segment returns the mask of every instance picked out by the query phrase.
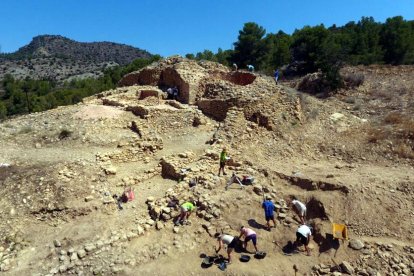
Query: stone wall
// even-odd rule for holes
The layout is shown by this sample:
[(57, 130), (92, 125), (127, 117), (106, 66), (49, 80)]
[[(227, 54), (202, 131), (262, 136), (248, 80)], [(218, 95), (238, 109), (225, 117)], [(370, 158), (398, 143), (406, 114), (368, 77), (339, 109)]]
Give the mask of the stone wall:
[(227, 112), (230, 107), (230, 106), (226, 101), (222, 100), (211, 100), (205, 99), (197, 102), (197, 104), (200, 110), (205, 114), (219, 121), (223, 121), (226, 118)]

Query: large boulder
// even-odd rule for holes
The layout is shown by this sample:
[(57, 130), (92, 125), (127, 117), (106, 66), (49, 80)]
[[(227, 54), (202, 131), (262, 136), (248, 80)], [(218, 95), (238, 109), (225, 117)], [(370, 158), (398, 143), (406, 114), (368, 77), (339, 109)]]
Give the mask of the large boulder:
[(364, 243), (361, 241), (357, 239), (351, 239), (349, 243), (349, 247), (350, 247), (355, 250), (362, 250), (360, 249), (364, 248)]
[(178, 181), (182, 179), (184, 175), (181, 170), (182, 166), (180, 164), (177, 160), (171, 159), (162, 158), (160, 163), (161, 165), (161, 174), (163, 178), (166, 178)]
[(353, 274), (355, 270), (354, 269), (348, 262), (344, 261), (340, 264), (340, 266), (343, 271), (344, 272), (351, 275)]

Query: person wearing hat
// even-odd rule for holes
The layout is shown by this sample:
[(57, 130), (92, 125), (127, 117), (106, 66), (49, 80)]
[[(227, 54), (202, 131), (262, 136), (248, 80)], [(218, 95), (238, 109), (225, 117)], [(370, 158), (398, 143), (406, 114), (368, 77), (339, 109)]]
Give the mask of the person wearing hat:
[(267, 198), (263, 201), (262, 206), (263, 210), (264, 208), (265, 213), (265, 217), (267, 224), (267, 230), (270, 231), (270, 220), (274, 221), (273, 222), (274, 228), (276, 228), (276, 223), (274, 217), (275, 206), (271, 200), (271, 198), (268, 194), (265, 198)]
[(258, 252), (257, 245), (257, 236), (256, 232), (249, 228), (242, 226), (240, 230), (241, 231), (239, 236), (239, 240), (243, 235), (244, 237), (243, 247), (247, 252), (247, 243), (251, 240), (253, 244), (256, 251), (257, 252)]
[(227, 234), (223, 234), (217, 233), (213, 236), (217, 239), (219, 246), (216, 250), (215, 249), (216, 254), (220, 251), (224, 244), (227, 246), (228, 262), (230, 265), (231, 263), (231, 254), (234, 249), (236, 246), (237, 242), (237, 238), (233, 236)]
[(179, 217), (175, 223), (175, 225), (179, 225), (181, 221), (185, 225), (187, 221), (192, 212), (195, 210), (195, 207), (193, 203), (188, 201), (184, 203), (180, 206), (181, 212)]
[(218, 175), (219, 177), (220, 175), (221, 170), (223, 173), (223, 175), (228, 175), (225, 172), (225, 165), (227, 160), (228, 160), (226, 148), (224, 147), (222, 150), (221, 154), (220, 155), (220, 165)]
[(307, 252), (308, 257), (309, 256), (311, 255), (309, 246), (308, 245), (310, 241), (312, 233), (312, 231), (310, 227), (304, 224), (300, 226), (299, 225), (298, 231), (297, 229), (296, 236), (297, 238), (295, 242), (296, 245), (300, 244), (300, 243), (304, 245)]

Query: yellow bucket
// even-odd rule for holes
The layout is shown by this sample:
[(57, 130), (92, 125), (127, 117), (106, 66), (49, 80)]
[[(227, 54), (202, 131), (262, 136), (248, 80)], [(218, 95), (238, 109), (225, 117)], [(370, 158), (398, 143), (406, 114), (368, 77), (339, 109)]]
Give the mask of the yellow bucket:
[(332, 228), (333, 236), (335, 239), (348, 240), (348, 233), (346, 225), (342, 224), (332, 223)]

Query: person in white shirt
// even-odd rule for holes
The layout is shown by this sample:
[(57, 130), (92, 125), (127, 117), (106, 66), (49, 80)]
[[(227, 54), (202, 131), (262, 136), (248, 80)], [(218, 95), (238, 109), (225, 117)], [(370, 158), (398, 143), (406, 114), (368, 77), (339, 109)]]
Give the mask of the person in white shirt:
[(220, 251), (224, 244), (227, 246), (228, 262), (230, 265), (231, 263), (231, 254), (237, 244), (237, 239), (233, 236), (225, 234), (216, 233), (214, 236), (217, 240), (219, 244), (219, 246), (216, 250), (216, 254)]
[(296, 233), (296, 238), (295, 244), (297, 245), (300, 243), (304, 245), (307, 252), (308, 257), (309, 256), (311, 255), (310, 250), (308, 246), (309, 243), (312, 235), (312, 231), (310, 227), (306, 225), (300, 225)]
[(290, 202), (293, 207), (294, 210), (298, 215), (302, 224), (305, 224), (306, 212), (307, 210), (306, 205), (295, 198), (294, 197), (292, 201)]

